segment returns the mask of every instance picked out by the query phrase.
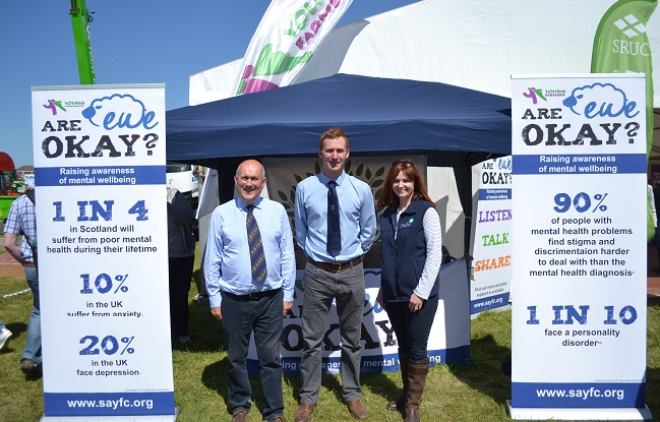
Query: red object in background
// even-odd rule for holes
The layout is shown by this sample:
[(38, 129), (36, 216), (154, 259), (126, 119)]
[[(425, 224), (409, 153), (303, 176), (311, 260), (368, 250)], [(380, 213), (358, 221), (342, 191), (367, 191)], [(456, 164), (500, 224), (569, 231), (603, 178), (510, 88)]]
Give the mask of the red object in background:
[[(4, 152), (0, 152), (0, 195), (7, 196), (13, 196), (20, 195), (12, 190), (12, 182), (14, 177), (16, 177), (15, 168), (14, 162), (10, 156)], [(5, 173), (9, 173), (9, 175), (3, 174)]]
[(11, 157), (7, 154), (3, 152), (0, 152), (0, 172), (10, 172), (16, 169), (13, 161)]

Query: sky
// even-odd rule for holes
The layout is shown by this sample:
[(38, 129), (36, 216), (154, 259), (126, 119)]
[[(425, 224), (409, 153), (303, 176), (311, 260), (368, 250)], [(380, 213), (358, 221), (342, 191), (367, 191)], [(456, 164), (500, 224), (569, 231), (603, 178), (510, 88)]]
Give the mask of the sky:
[[(86, 0), (87, 9), (94, 12), (90, 29), (97, 84), (154, 83), (166, 83), (166, 110), (188, 106), (189, 76), (243, 57), (251, 38), (270, 2), (266, 0), (187, 0), (183, 1), (163, 0), (156, 1), (136, 0)], [(13, 159), (16, 167), (33, 164), (31, 116), (31, 86), (76, 85), (80, 83), (74, 44), (69, 0), (35, 0), (28, 3), (21, 1), (5, 1), (0, 8), (0, 99), (0, 151), (8, 153)], [(337, 26), (341, 26), (415, 2), (417, 0), (355, 0)]]

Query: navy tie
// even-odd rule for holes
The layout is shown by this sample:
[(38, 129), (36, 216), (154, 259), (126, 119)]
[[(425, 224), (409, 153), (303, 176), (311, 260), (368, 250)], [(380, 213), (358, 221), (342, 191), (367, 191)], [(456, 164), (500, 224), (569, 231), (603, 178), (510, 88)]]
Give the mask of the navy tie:
[(341, 235), (340, 228), (339, 203), (336, 188), (337, 184), (334, 180), (327, 183), (328, 189), (327, 232), (327, 251), (333, 258), (340, 254), (341, 250)]
[(252, 277), (256, 282), (261, 283), (266, 279), (267, 271), (265, 256), (259, 229), (256, 220), (253, 215), (254, 206), (250, 204), (247, 208), (248, 216), (247, 214), (246, 225), (251, 263)]

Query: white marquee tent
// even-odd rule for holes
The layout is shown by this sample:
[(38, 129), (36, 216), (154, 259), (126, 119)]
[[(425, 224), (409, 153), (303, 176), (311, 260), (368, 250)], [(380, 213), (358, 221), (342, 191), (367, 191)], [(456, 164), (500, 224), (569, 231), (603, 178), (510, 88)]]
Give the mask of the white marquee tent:
[[(508, 0), (495, 2), (480, 0), (423, 0), (416, 3), (335, 29), (326, 39), (298, 77), (296, 83), (340, 73), (442, 82), (511, 98), (510, 79), (511, 74), (546, 74), (589, 73), (593, 40), (599, 21), (614, 0)], [(428, 175), (430, 194), (438, 202), (445, 229), (445, 239), (451, 250), (462, 251), (464, 218), (451, 169), (431, 168)], [(230, 97), (241, 62), (237, 60), (190, 76), (189, 104), (195, 105)], [(653, 54), (654, 82), (655, 127), (660, 127), (660, 18), (660, 11), (656, 10), (647, 28)], [(654, 156), (660, 161), (660, 128), (657, 128), (655, 138)], [(474, 177), (475, 185), (480, 180)]]

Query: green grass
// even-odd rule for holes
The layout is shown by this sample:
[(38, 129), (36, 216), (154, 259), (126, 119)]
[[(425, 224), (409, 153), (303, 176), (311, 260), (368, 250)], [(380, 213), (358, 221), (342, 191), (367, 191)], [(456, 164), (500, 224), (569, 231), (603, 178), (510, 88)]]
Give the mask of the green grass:
[[(443, 366), (434, 368), (430, 372), (422, 406), (422, 420), (431, 422), (510, 421), (504, 403), (510, 396), (510, 380), (501, 373), (500, 364), (510, 353), (510, 312), (485, 313), (472, 322), (471, 364), (463, 366)], [(181, 409), (177, 422), (227, 421), (231, 419), (226, 406), (226, 354), (222, 341), (221, 323), (211, 317), (207, 304), (191, 303), (190, 334), (194, 343), (188, 347), (176, 347), (173, 351), (174, 378), (176, 403)], [(7, 348), (0, 353), (0, 422), (37, 422), (43, 413), (42, 382), (41, 378), (26, 378), (19, 368), (19, 359), (24, 346), (32, 296), (28, 293), (0, 300), (0, 319), (16, 334)], [(370, 421), (402, 421), (401, 413), (385, 411), (385, 404), (397, 395), (401, 376), (397, 373), (362, 374), (363, 400), (368, 408)], [(648, 347), (647, 402), (652, 411), (660, 412), (660, 307), (650, 306), (648, 316)], [(316, 422), (352, 420), (341, 400), (341, 390), (339, 377), (324, 375), (320, 401), (312, 419)], [(284, 381), (285, 415), (291, 421), (298, 403), (299, 376), (286, 376)], [(0, 295), (25, 289), (25, 280), (3, 276), (0, 280)], [(257, 409), (263, 408), (263, 398), (258, 379), (252, 378), (254, 405), (250, 420), (259, 421), (261, 416)], [(189, 297), (196, 295), (194, 283)]]

